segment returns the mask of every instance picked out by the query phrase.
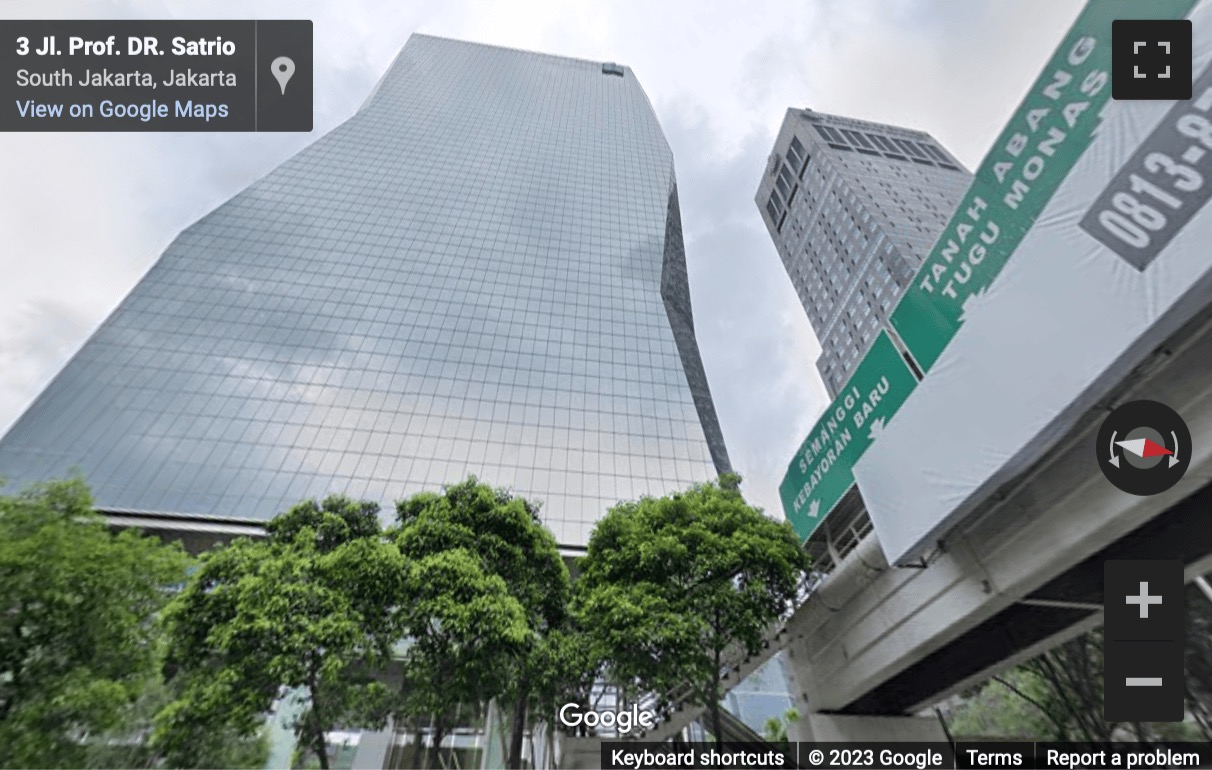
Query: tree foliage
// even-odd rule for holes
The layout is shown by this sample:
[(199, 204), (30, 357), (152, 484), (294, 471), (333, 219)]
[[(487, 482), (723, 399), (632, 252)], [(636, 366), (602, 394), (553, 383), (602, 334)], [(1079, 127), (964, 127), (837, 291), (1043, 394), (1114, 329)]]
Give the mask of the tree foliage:
[(791, 707), (785, 711), (782, 715), (769, 717), (765, 723), (762, 736), (769, 742), (784, 743), (789, 741), (788, 731), (790, 726), (799, 720), (801, 715), (797, 708)]
[(958, 739), (978, 740), (985, 737), (1018, 738), (1023, 740), (1054, 739), (1057, 734), (1057, 725), (1050, 721), (1048, 708), (1040, 705), (1049, 699), (1047, 684), (1034, 674), (1022, 667), (1017, 667), (969, 691), (962, 704), (954, 710), (948, 721), (949, 729)]
[(304, 529), (311, 530), (317, 551), (327, 553), (344, 544), (364, 539), (374, 539), (382, 533), (379, 518), (380, 505), (369, 501), (354, 501), (344, 497), (335, 496), (327, 499), (321, 504), (313, 500), (301, 502), (267, 523), (266, 530), (272, 541), (283, 543), (293, 543)]
[(415, 717), (428, 713), (434, 716), (434, 744), (439, 745), (459, 703), (479, 707), (496, 698), (513, 705), (514, 717), (508, 762), (517, 767), (532, 689), (546, 660), (541, 653), (548, 633), (565, 624), (570, 580), (553, 535), (541, 524), (536, 505), (470, 478), (438, 493), (422, 493), (397, 503), (398, 526), (393, 536), (402, 554), (409, 560), (412, 603), (406, 617), (406, 629), (413, 641), (405, 661), (405, 711)]
[[(567, 565), (532, 503), (470, 478), (436, 493), (423, 493), (397, 503), (397, 525), (381, 530), (378, 504), (339, 497), (301, 503), (270, 521), (265, 540), (241, 539), (208, 552), (187, 579), (184, 553), (133, 533), (112, 536), (94, 512), (83, 481), (45, 485), (0, 501), (0, 766), (255, 766), (265, 758), (264, 718), (286, 691), (301, 692), (308, 706), (293, 724), (303, 752), (328, 768), (327, 733), (344, 726), (380, 728), (391, 714), (431, 728), (437, 746), (467, 705), (479, 712), (494, 698), (512, 719), (507, 762), (520, 767), (523, 735), (536, 721), (554, 722), (560, 704), (588, 701), (593, 684), (606, 674), (633, 690), (659, 691), (690, 682), (695, 702), (718, 709), (723, 654), (733, 648), (757, 652), (769, 623), (785, 610), (809, 564), (789, 526), (766, 518), (743, 501), (732, 478), (679, 494), (617, 505), (593, 533), (574, 603)], [(389, 688), (390, 670), (402, 674), (403, 687)]]
[(500, 577), (486, 572), (479, 561), (467, 550), (458, 549), (428, 555), (414, 563), (409, 576), (414, 590), (406, 621), (412, 639), (404, 661), (404, 686), (401, 691), (403, 712), (417, 720), (432, 719), (434, 749), (438, 749), (462, 706), (479, 707), (503, 693), (509, 685), (510, 660), (521, 653), (528, 638), (523, 610)]
[(155, 742), (168, 757), (188, 760), (190, 748), (206, 731), (229, 729), (240, 735), (252, 735), (284, 688), (304, 691), (309, 706), (294, 726), (302, 744), (315, 754), (322, 768), (329, 767), (325, 733), (341, 725), (382, 726), (389, 708), (388, 688), (373, 675), (384, 665), (396, 636), (396, 609), (404, 593), (405, 568), (396, 546), (380, 536), (376, 505), (332, 496), (320, 504), (303, 502), (271, 523), (267, 541), (240, 540), (205, 554), (201, 567), (164, 613), (171, 646), (169, 662), (182, 680), (181, 695), (158, 714)]
[(486, 572), (500, 576), (525, 611), (527, 623), (533, 627), (555, 627), (565, 618), (569, 588), (568, 570), (560, 556), (554, 536), (542, 525), (536, 505), (502, 490), (495, 489), (471, 477), (464, 481), (450, 486), (440, 494), (422, 493), (397, 504), (398, 527), (396, 541), (405, 557), (418, 560), (432, 554), (461, 549), (477, 557)]
[(90, 736), (129, 728), (140, 693), (156, 678), (160, 649), (154, 619), (168, 598), (168, 588), (184, 579), (187, 558), (180, 549), (128, 530), (114, 536), (93, 509), (90, 493), (81, 479), (35, 485), (14, 496), (0, 496), (0, 766), (49, 767), (81, 766), (88, 762)]
[(254, 734), (240, 735), (226, 725), (212, 731), (198, 731), (184, 751), (176, 754), (164, 754), (156, 750), (146, 738), (151, 733), (155, 716), (176, 697), (174, 683), (167, 683), (157, 678), (149, 681), (129, 711), (129, 718), (120, 728), (94, 735), (88, 742), (87, 750), (80, 768), (224, 768), (230, 770), (259, 770), (265, 766), (270, 754), (269, 734), (265, 724)]
[(721, 736), (718, 712), (726, 650), (736, 647), (751, 655), (758, 653), (769, 625), (787, 610), (810, 564), (788, 522), (777, 523), (743, 501), (735, 476), (665, 497), (618, 504), (599, 522), (592, 534), (572, 604), (584, 627), (588, 629), (612, 679), (632, 691), (664, 692), (689, 683), (692, 701), (710, 709), (715, 736)]
[(530, 664), (531, 701), (529, 707), (535, 721), (555, 726), (559, 707), (571, 701), (588, 707), (593, 686), (604, 673), (605, 661), (595, 647), (593, 639), (587, 630), (570, 621), (548, 632), (534, 648)]

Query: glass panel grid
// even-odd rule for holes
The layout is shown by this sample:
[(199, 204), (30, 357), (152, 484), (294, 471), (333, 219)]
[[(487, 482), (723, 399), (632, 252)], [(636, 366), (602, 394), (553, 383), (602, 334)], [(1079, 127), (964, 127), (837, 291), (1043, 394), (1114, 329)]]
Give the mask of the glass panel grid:
[(673, 491), (729, 468), (694, 336), (672, 157), (647, 98), (630, 71), (608, 75), (595, 63), (415, 35), (356, 116), (187, 229), (0, 443), (0, 474), (17, 483), (83, 470), (101, 507), (266, 520), (300, 499), (339, 491), (391, 503), (395, 498), (454, 482), (470, 473), (543, 503), (543, 517), (563, 544), (584, 545), (593, 522), (618, 500)]

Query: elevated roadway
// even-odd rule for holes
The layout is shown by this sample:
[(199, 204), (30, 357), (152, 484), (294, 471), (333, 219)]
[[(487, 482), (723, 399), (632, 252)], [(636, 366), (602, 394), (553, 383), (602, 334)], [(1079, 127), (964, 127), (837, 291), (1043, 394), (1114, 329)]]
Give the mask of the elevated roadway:
[[(804, 740), (941, 737), (938, 721), (909, 718), (930, 705), (1101, 624), (1103, 563), (1107, 559), (1182, 559), (1189, 582), (1212, 567), (1212, 324), (1206, 312), (1175, 335), (1118, 383), (1027, 471), (989, 496), (962, 525), (943, 535), (931, 554), (912, 566), (891, 567), (873, 534), (840, 561), (820, 588), (789, 620), (787, 646), (799, 709), (805, 714), (792, 736)], [(1160, 401), (1179, 411), (1192, 431), (1194, 446), (1186, 476), (1170, 491), (1151, 497), (1134, 497), (1113, 487), (1101, 474), (1095, 458), (1095, 435), (1105, 415), (1118, 404), (1141, 398)]]

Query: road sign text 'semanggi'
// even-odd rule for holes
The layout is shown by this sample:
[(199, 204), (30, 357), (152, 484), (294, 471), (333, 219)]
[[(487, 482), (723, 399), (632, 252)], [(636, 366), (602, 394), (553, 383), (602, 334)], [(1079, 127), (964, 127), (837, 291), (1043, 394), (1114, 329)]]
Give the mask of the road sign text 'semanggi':
[(789, 464), (788, 471), (780, 487), (780, 495), (787, 515), (801, 537), (807, 538), (854, 484), (853, 466), (880, 433), (883, 426), (916, 385), (917, 380), (887, 334), (880, 332), (850, 379), (845, 390), (835, 398), (809, 432)]
[(836, 406), (832, 413), (817, 424), (818, 431), (804, 448), (799, 461), (800, 471), (806, 473), (815, 460), (819, 460), (826, 464), (831, 463), (851, 441), (850, 429), (845, 424), (849, 418), (855, 428), (862, 428), (865, 421), (874, 413), (874, 408), (888, 391), (890, 386), (887, 376), (881, 376), (880, 380), (868, 394), (866, 399), (860, 402), (861, 395), (857, 386), (853, 386), (835, 402)]
[(861, 429), (890, 388), (888, 376), (881, 376), (880, 380), (861, 402), (858, 388), (854, 387), (840, 398), (840, 402), (831, 415), (818, 425), (819, 432), (804, 449), (799, 460), (801, 473), (808, 473), (808, 469), (815, 461), (816, 465), (797, 496), (794, 507), (797, 511), (803, 506), (822, 477), (851, 442), (851, 429), (845, 422), (850, 421), (855, 429)]

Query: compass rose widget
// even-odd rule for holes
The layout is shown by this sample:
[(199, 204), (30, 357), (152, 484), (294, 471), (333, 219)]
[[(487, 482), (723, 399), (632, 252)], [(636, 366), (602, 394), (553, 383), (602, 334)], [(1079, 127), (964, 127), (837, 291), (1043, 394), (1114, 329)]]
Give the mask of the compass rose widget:
[(1141, 496), (1155, 495), (1170, 489), (1183, 477), (1190, 459), (1191, 439), (1188, 427), (1174, 410), (1159, 402), (1140, 400), (1123, 404), (1109, 414), (1100, 428), (1096, 441), (1096, 453), (1100, 469), (1109, 481), (1122, 491)]

